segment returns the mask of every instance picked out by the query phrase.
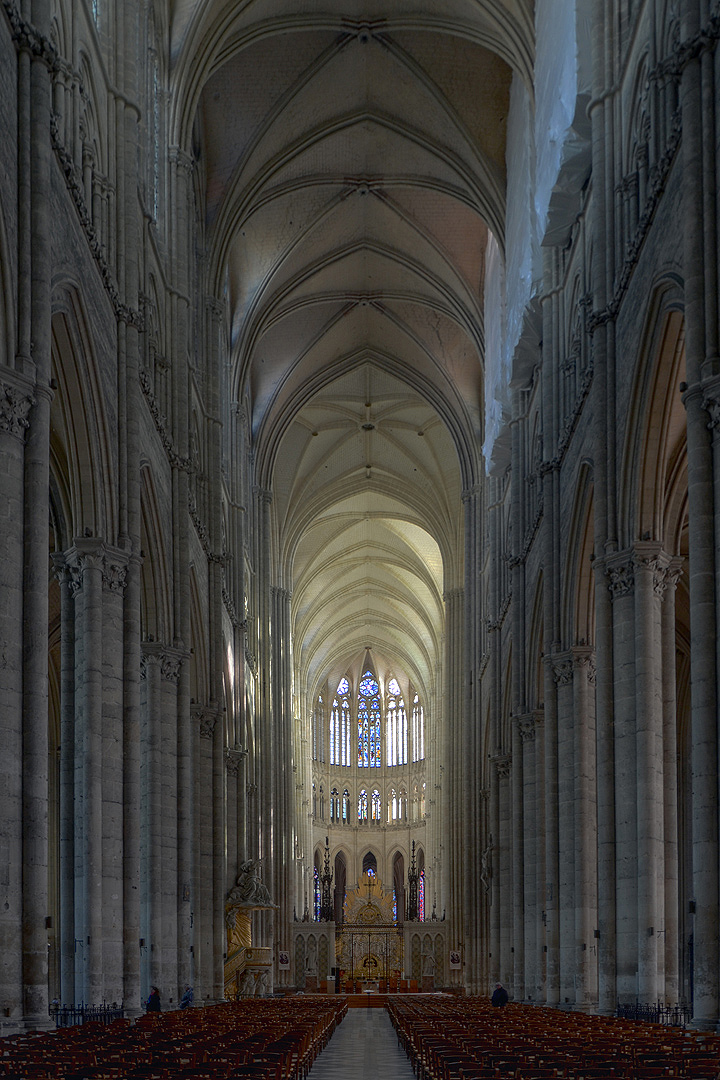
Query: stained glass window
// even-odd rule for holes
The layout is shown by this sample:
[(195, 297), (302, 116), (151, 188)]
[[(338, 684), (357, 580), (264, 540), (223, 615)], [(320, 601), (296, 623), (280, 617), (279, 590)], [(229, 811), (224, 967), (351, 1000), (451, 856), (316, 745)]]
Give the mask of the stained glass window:
[(339, 682), (333, 703), (330, 721), (330, 764), (349, 766), (351, 762), (350, 751), (350, 719), (349, 686), (348, 680), (344, 677)]
[(343, 824), (348, 824), (350, 817), (350, 797), (349, 790), (346, 788), (343, 793), (342, 810), (342, 820)]
[(424, 716), (423, 709), (419, 700), (419, 695), (415, 692), (413, 700), (412, 725), (413, 761), (424, 760)]
[(313, 759), (321, 762), (325, 762), (325, 726), (323, 697), (319, 694), (316, 704), (313, 721)]
[(334, 823), (338, 823), (340, 819), (340, 808), (339, 793), (338, 789), (334, 787), (331, 792), (330, 807), (330, 820)]
[(313, 870), (313, 908), (315, 921), (320, 921), (321, 901), (321, 897), (318, 867), (316, 865)]
[(381, 718), (379, 686), (373, 674), (368, 670), (364, 674), (360, 682), (358, 693), (358, 767), (381, 767)]
[(330, 727), (329, 731), (330, 741), (330, 765), (339, 764), (340, 742), (340, 732), (339, 703), (337, 698), (334, 698), (330, 716)]
[(372, 816), (372, 820), (379, 822), (381, 819), (381, 799), (379, 790), (377, 788), (373, 790), (371, 799), (372, 811), (371, 809)]
[(387, 762), (389, 766), (403, 765), (407, 763), (407, 747), (408, 741), (407, 718), (404, 701), (401, 695), (400, 686), (395, 678), (391, 678), (388, 683), (388, 697), (386, 715), (387, 749)]
[(358, 800), (358, 819), (361, 821), (368, 821), (368, 798), (366, 789), (361, 789)]

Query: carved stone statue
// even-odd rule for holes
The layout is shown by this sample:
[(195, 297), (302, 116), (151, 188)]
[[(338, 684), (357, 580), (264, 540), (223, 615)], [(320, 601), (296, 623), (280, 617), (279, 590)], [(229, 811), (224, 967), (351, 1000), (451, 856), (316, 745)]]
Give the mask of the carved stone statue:
[(268, 889), (259, 879), (256, 872), (256, 863), (252, 860), (245, 860), (240, 866), (235, 886), (229, 892), (226, 899), (226, 924), (230, 927), (234, 926), (235, 920), (235, 913), (238, 908), (274, 908), (278, 906), (272, 903)]

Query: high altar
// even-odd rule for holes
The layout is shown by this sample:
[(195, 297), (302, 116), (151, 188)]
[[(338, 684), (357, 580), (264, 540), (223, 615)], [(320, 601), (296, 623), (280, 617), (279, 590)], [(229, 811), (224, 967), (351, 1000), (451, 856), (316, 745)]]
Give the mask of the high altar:
[(393, 906), (393, 895), (384, 891), (381, 880), (375, 875), (364, 873), (355, 888), (347, 893), (344, 906), (344, 923), (336, 932), (336, 965), (340, 967), (341, 979), (360, 980), (364, 982), (400, 978), (403, 972), (404, 948), (403, 926), (395, 921)]

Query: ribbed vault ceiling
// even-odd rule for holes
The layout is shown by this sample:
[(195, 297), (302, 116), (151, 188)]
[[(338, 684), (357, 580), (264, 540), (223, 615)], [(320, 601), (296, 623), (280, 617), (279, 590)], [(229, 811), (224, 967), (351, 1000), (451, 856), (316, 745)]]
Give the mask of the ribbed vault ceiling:
[(462, 490), (478, 478), (483, 412), (483, 279), (488, 227), (503, 245), (505, 192), (505, 131), (512, 68), (527, 79), (532, 57), (532, 6), (529, 0), (389, 0), (377, 5), (359, 0), (176, 1), (172, 6), (171, 30), (179, 142), (191, 130), (203, 167), (206, 225), (215, 290), (226, 289), (231, 321), (232, 396), (249, 400), (259, 480), (271, 488), (282, 566), (292, 593), (296, 667), (309, 694), (326, 674), (358, 659), (369, 644), (431, 694), (442, 653), (444, 591), (462, 583)]

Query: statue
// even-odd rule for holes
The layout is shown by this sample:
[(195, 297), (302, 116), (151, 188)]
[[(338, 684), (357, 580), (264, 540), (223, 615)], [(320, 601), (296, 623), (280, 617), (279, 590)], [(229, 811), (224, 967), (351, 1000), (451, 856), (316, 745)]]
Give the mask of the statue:
[(231, 929), (235, 924), (235, 915), (238, 908), (274, 908), (278, 906), (272, 903), (268, 889), (259, 879), (256, 873), (256, 863), (252, 860), (246, 860), (240, 864), (235, 886), (229, 892), (226, 899), (226, 925)]
[(490, 884), (492, 876), (492, 852), (494, 847), (492, 834), (490, 834), (488, 846), (481, 852), (481, 866), (480, 879), (486, 894), (490, 889)]

